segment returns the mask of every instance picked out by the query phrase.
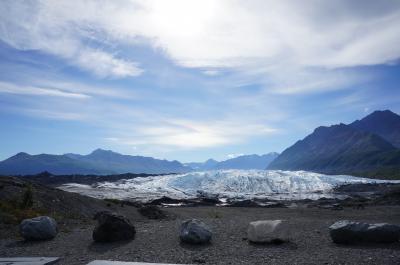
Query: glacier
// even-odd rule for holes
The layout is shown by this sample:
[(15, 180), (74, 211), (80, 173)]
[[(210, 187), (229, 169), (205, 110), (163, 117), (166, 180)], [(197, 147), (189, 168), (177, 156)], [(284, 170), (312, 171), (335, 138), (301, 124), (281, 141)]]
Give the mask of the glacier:
[(392, 181), (363, 178), (346, 175), (327, 175), (304, 171), (258, 170), (212, 170), (214, 171), (194, 172), (182, 174), (176, 174), (146, 177), (141, 177), (130, 179), (125, 179), (114, 182), (100, 182), (92, 185), (88, 185), (73, 183), (63, 184), (58, 188), (71, 192), (75, 192), (93, 197), (143, 201), (144, 202), (165, 196), (176, 199), (189, 199), (198, 197), (200, 193), (222, 198), (237, 199), (262, 198), (285, 200), (312, 199), (318, 199), (322, 197), (333, 197), (332, 189), (336, 186), (345, 184), (362, 183), (400, 183), (400, 181)]

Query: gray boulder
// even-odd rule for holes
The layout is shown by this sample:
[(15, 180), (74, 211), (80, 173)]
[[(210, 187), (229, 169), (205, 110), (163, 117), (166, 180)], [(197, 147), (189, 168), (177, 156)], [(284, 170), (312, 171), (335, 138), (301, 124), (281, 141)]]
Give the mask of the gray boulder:
[(130, 240), (134, 238), (136, 232), (135, 227), (131, 224), (129, 220), (123, 216), (118, 215), (114, 213), (104, 211), (96, 214), (94, 218), (98, 223), (93, 232), (92, 236), (94, 241), (99, 242), (111, 242), (125, 240)]
[(247, 231), (247, 239), (252, 243), (262, 244), (265, 243), (273, 243), (277, 244), (282, 243), (288, 241), (288, 230), (285, 226), (283, 220), (262, 220), (258, 221), (250, 222)]
[(379, 223), (373, 224), (343, 220), (335, 223), (329, 227), (330, 235), (333, 241), (334, 242), (339, 244), (362, 243), (389, 243), (398, 242), (400, 237), (400, 226), (384, 223)]
[(52, 218), (47, 216), (41, 216), (30, 219), (26, 219), (22, 221), (19, 227), (20, 233), (22, 237), (26, 240), (46, 240), (54, 238), (57, 234), (58, 230), (57, 229), (57, 225), (56, 221)]
[(202, 244), (209, 243), (212, 237), (212, 233), (210, 229), (202, 222), (196, 219), (191, 219), (185, 221), (181, 224), (179, 237), (180, 236), (181, 241), (186, 243), (193, 244)]

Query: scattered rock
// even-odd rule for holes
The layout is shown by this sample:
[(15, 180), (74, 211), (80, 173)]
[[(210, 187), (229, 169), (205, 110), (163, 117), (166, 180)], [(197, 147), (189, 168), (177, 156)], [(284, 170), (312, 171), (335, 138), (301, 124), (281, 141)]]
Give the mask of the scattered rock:
[(329, 227), (331, 237), (334, 242), (339, 244), (360, 243), (389, 243), (398, 242), (400, 237), (400, 226), (385, 223), (381, 223), (373, 224), (343, 220), (335, 223)]
[(252, 243), (259, 243), (257, 244), (268, 243), (279, 244), (288, 241), (287, 236), (287, 229), (284, 228), (282, 220), (259, 220), (261, 221), (256, 221), (249, 223), (247, 232), (247, 236), (248, 240)]
[(210, 242), (210, 241), (212, 237), (212, 233), (208, 227), (202, 222), (196, 219), (191, 219), (185, 221), (181, 224), (179, 237), (180, 236), (181, 241), (186, 243), (193, 244), (204, 244)]
[(182, 201), (184, 200), (175, 199), (168, 197), (164, 196), (162, 197), (161, 198), (152, 200), (149, 204), (152, 205), (171, 204), (176, 204), (184, 202)]
[(93, 232), (93, 240), (97, 242), (111, 242), (123, 240), (130, 240), (134, 238), (136, 232), (134, 227), (126, 217), (112, 213), (103, 211), (96, 214), (94, 218), (98, 223)]
[(229, 207), (262, 207), (258, 203), (252, 200), (247, 199), (247, 200), (238, 201), (230, 202)]
[(157, 206), (155, 205), (148, 205), (140, 208), (138, 210), (140, 214), (150, 219), (163, 219), (167, 218), (167, 214)]
[(343, 208), (339, 203), (335, 203), (333, 204), (323, 205), (319, 205), (318, 208), (323, 209), (338, 210), (343, 210)]
[(57, 225), (56, 221), (52, 218), (47, 216), (40, 216), (30, 219), (26, 219), (22, 221), (19, 227), (21, 236), (26, 240), (46, 240), (54, 238), (57, 234), (58, 230), (57, 229)]

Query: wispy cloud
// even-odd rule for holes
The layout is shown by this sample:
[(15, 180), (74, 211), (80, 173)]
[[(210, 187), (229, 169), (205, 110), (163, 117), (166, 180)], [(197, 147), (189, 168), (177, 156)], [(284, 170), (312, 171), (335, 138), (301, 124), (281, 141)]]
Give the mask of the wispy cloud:
[[(21, 50), (40, 50), (60, 57), (67, 60), (71, 64), (79, 67), (84, 70), (91, 72), (97, 76), (103, 78), (109, 77), (114, 78), (132, 77), (140, 75), (143, 71), (137, 62), (120, 58), (105, 49), (106, 45), (106, 40), (100, 39), (96, 39), (96, 29), (101, 29), (101, 17), (96, 17), (91, 21), (90, 15), (96, 14), (96, 5), (92, 2), (78, 3), (80, 2), (61, 1), (57, 3), (49, 1), (39, 1), (23, 2), (5, 1), (0, 8), (1, 17), (0, 22), (0, 39), (5, 42), (14, 47)], [(107, 10), (111, 13), (103, 14), (98, 13), (100, 16), (113, 14), (112, 10)], [(95, 48), (91, 47), (91, 43), (98, 44)], [(79, 13), (85, 13), (85, 16), (78, 16)]]
[(89, 98), (90, 96), (82, 93), (78, 93), (72, 92), (65, 90), (49, 88), (41, 87), (30, 86), (20, 85), (12, 84), (14, 83), (2, 82), (0, 80), (0, 93), (18, 94), (23, 95), (34, 95), (41, 96), (62, 97), (69, 98), (82, 99)]
[[(297, 83), (308, 81), (295, 74), (300, 70), (320, 77), (317, 81), (299, 85), (293, 88), (281, 87), (283, 93), (291, 92), (314, 91), (330, 89), (322, 79), (327, 76), (314, 68), (340, 68), (391, 63), (400, 57), (400, 28), (400, 4), (394, 1), (379, 3), (375, 1), (368, 1), (361, 6), (351, 1), (318, 2), (312, 1), (299, 3), (291, 1), (239, 1), (153, 0), (143, 1), (105, 1), (100, 5), (95, 1), (62, 1), (20, 2), (10, 1), (2, 4), (0, 39), (20, 49), (39, 49), (66, 58), (72, 63), (101, 77), (123, 77), (140, 75), (143, 71), (137, 62), (121, 58), (107, 51), (121, 44), (135, 46), (139, 41), (145, 39), (151, 45), (166, 52), (172, 60), (185, 67), (214, 68), (234, 68), (244, 72), (259, 69), (257, 77), (268, 76), (274, 81), (278, 81), (281, 70), (287, 75), (293, 75), (299, 78)], [(339, 78), (341, 84), (348, 80), (354, 82), (354, 76), (347, 76), (347, 72), (343, 72)], [(214, 75), (217, 70), (210, 70), (203, 73)]]
[(238, 131), (240, 121), (230, 122), (224, 121), (200, 122), (185, 120), (167, 120), (163, 121), (157, 121), (158, 125), (152, 124), (144, 124), (135, 126), (135, 129), (131, 131), (129, 136), (119, 131), (126, 136), (113, 136), (108, 138), (115, 142), (122, 144), (136, 146), (142, 146), (146, 145), (155, 146), (164, 146), (172, 148), (189, 149), (203, 148), (212, 147), (243, 142), (256, 135), (271, 135), (277, 132), (277, 129), (257, 124), (247, 124)]

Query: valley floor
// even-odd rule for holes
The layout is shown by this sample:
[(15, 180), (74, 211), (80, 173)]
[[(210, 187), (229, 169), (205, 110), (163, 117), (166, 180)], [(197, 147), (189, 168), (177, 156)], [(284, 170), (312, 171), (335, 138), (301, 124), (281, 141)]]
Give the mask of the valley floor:
[[(370, 206), (360, 210), (349, 208), (339, 211), (315, 208), (242, 208), (196, 207), (168, 208), (167, 211), (175, 215), (177, 219), (159, 221), (145, 219), (137, 214), (136, 208), (125, 206), (119, 210), (131, 219), (137, 230), (136, 238), (129, 242), (103, 244), (93, 243), (91, 236), (95, 223), (89, 222), (74, 222), (63, 225), (60, 232), (54, 240), (42, 242), (24, 242), (17, 235), (16, 228), (2, 227), (0, 231), (0, 256), (57, 256), (62, 257), (60, 264), (85, 264), (96, 259), (105, 259), (112, 260), (193, 264), (199, 263), (212, 264), (386, 264), (400, 264), (400, 243), (385, 245), (342, 246), (334, 244), (329, 237), (328, 228), (333, 222), (343, 219), (372, 222), (385, 222), (400, 224), (400, 206)], [(288, 221), (291, 237), (291, 242), (280, 245), (250, 245), (246, 239), (246, 229), (249, 222), (263, 219), (282, 219)], [(213, 229), (213, 239), (210, 245), (198, 247), (183, 245), (178, 241), (178, 228), (181, 221), (190, 218), (197, 218), (208, 224)]]

